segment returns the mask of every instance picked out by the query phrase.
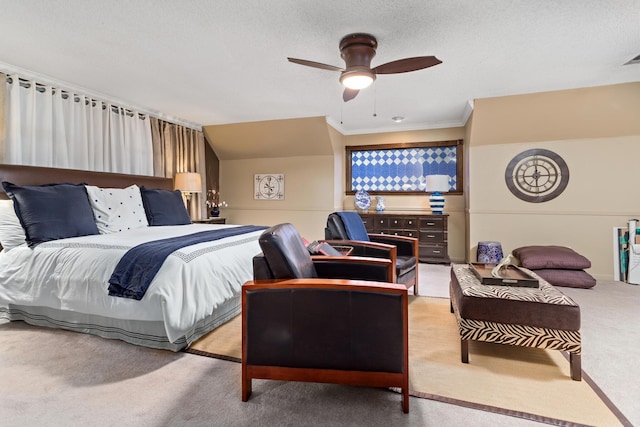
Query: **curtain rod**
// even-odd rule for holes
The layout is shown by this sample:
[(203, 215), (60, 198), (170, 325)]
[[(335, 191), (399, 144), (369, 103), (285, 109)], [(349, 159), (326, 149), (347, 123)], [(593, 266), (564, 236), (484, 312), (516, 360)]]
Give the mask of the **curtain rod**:
[(198, 131), (202, 131), (202, 125), (176, 118), (157, 111), (131, 104), (127, 101), (115, 98), (60, 80), (55, 79), (40, 73), (35, 72), (0, 61), (0, 73), (9, 74), (16, 74), (29, 79), (38, 81), (40, 83), (58, 87), (58, 89), (69, 92), (79, 92), (80, 94), (88, 96), (97, 100), (124, 106), (123, 108), (137, 111), (171, 123), (181, 125)]

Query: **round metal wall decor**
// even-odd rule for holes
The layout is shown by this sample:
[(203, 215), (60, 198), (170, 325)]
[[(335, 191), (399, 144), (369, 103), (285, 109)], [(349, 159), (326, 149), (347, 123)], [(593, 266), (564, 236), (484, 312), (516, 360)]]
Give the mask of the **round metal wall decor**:
[(524, 201), (536, 203), (544, 202), (553, 199), (562, 193), (569, 183), (569, 170), (565, 161), (558, 155), (550, 150), (542, 149), (530, 149), (519, 154), (512, 159), (506, 168), (505, 175), (506, 185), (514, 195)]

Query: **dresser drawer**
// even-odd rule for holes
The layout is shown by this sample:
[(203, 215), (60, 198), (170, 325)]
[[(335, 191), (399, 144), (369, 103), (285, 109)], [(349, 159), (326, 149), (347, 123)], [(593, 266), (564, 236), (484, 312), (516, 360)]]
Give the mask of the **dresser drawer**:
[(439, 230), (443, 230), (445, 227), (445, 223), (444, 218), (440, 218), (438, 217), (434, 218), (430, 217), (428, 218), (420, 218), (419, 225), (421, 230), (428, 230), (432, 229)]
[(417, 229), (417, 219), (412, 217), (391, 217), (388, 221), (388, 225), (390, 229)]
[(399, 230), (390, 229), (383, 231), (379, 232), (379, 234), (385, 234), (399, 236), (403, 236), (407, 237), (418, 238), (418, 232), (415, 230)]
[(443, 231), (433, 230), (426, 230), (422, 229), (420, 233), (419, 239), (420, 243), (440, 243), (445, 242), (445, 234)]
[(441, 258), (444, 259), (448, 257), (447, 252), (447, 247), (438, 245), (421, 245), (419, 248), (419, 254), (420, 258), (437, 259)]
[(378, 217), (370, 219), (372, 220), (374, 233), (380, 233), (384, 232), (386, 234), (389, 227), (389, 218), (387, 217), (382, 218)]

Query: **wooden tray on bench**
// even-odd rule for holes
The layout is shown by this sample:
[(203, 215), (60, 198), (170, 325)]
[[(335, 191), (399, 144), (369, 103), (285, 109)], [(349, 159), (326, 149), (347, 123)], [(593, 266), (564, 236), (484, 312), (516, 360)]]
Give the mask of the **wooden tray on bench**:
[(492, 276), (491, 272), (494, 266), (482, 264), (483, 263), (470, 263), (470, 268), (481, 284), (488, 285), (510, 286), (519, 287), (524, 287), (539, 288), (539, 281), (528, 273), (516, 266), (510, 265), (505, 269), (501, 269), (501, 277), (497, 278)]

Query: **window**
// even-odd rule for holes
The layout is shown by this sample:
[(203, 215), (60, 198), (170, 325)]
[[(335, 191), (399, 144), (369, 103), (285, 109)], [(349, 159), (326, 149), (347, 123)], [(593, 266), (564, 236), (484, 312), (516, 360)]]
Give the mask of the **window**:
[(413, 194), (425, 192), (426, 175), (449, 175), (450, 193), (462, 194), (462, 140), (448, 141), (357, 146), (346, 146), (346, 153), (347, 170), (346, 183), (347, 194), (353, 194), (359, 190), (380, 194)]

